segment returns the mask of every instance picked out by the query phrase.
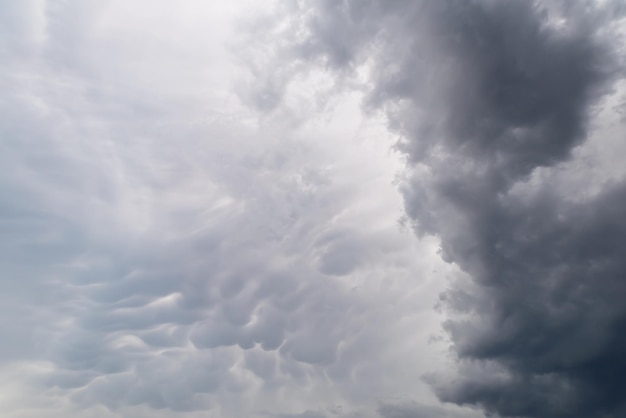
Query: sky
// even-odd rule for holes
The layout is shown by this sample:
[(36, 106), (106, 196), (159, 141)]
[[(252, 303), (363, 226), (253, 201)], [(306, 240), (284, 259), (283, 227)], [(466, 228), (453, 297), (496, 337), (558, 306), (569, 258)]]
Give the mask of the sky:
[(620, 0), (295, 0), (285, 1), (25, 0), (0, 2), (0, 415), (10, 418), (68, 417), (107, 418), (617, 418), (626, 416), (626, 124), (626, 5)]

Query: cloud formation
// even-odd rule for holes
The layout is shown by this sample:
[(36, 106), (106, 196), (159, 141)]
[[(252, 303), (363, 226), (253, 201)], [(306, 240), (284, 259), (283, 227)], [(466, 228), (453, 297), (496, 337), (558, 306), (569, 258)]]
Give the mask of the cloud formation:
[(624, 10), (620, 2), (496, 1), (374, 1), (302, 1), (298, 23), (305, 21), (301, 38), (291, 46), (294, 56), (322, 65), (339, 75), (367, 73), (362, 83), (370, 91), (365, 107), (385, 110), (391, 128), (402, 136), (398, 147), (408, 158), (406, 181), (402, 184), (406, 210), (418, 234), (431, 234), (440, 238), (442, 258), (459, 266), (472, 280), (462, 280), (441, 297), (450, 317), (445, 324), (460, 364), (456, 380), (432, 379), (433, 385), (441, 401), (480, 406), (485, 412), (514, 417), (591, 417), (622, 416), (626, 410), (624, 340), (626, 284), (624, 173), (607, 154), (606, 149), (621, 149), (610, 124), (622, 124), (611, 105), (620, 98), (624, 64), (621, 46)]
[(232, 51), (239, 35), (234, 15), (255, 9), (250, 3), (236, 6), (185, 0), (174, 11), (169, 2), (152, 1), (130, 8), (126, 2), (30, 1), (0, 6), (2, 23), (0, 85), (3, 91), (0, 121), (0, 307), (3, 342), (0, 346), (0, 414), (9, 417), (189, 417), (293, 416), (378, 417), (377, 404), (406, 389), (412, 398), (428, 398), (427, 387), (415, 377), (447, 361), (428, 340), (438, 329), (438, 314), (431, 309), (447, 275), (455, 270), (438, 260), (434, 239), (418, 240), (398, 223), (403, 204), (392, 183), (399, 163), (389, 149), (383, 122), (360, 115), (358, 95), (347, 94), (320, 99), (327, 80), (317, 74), (285, 87), (278, 102), (253, 100), (266, 90), (259, 74), (242, 87), (247, 56), (259, 53), (254, 45)]
[(136, 3), (27, 0), (0, 6), (0, 85), (4, 94), (0, 104), (0, 330), (0, 414), (10, 417), (201, 417), (402, 418), (433, 417), (619, 417), (625, 413), (625, 299), (626, 171), (623, 166), (624, 10), (620, 1), (424, 0), (307, 0), (274, 4), (272, 11), (246, 0), (226, 4), (184, 0), (174, 9), (163, 0)]

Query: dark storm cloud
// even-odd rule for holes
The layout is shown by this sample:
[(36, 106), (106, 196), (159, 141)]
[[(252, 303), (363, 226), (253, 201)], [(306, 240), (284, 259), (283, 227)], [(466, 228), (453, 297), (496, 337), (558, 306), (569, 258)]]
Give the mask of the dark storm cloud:
[[(619, 54), (619, 21), (624, 11), (619, 2), (607, 2), (455, 1), (373, 1), (305, 1), (302, 10), (309, 34), (293, 48), (303, 59), (313, 59), (343, 74), (369, 62), (371, 92), (365, 105), (386, 110), (392, 128), (404, 137), (398, 147), (410, 158), (407, 180), (402, 187), (407, 212), (419, 232), (440, 236), (443, 259), (457, 264), (472, 278), (472, 284), (459, 284), (442, 297), (452, 317), (445, 325), (460, 361), (458, 380), (433, 383), (442, 401), (481, 406), (486, 412), (509, 416), (538, 417), (616, 417), (626, 413), (626, 303), (626, 185), (618, 179), (598, 187), (597, 192), (580, 191), (584, 198), (563, 193), (563, 180), (557, 180), (559, 171), (572, 169), (573, 152), (591, 136), (590, 120), (601, 99), (623, 75), (623, 61)], [(576, 190), (575, 178), (565, 181), (569, 190)]]

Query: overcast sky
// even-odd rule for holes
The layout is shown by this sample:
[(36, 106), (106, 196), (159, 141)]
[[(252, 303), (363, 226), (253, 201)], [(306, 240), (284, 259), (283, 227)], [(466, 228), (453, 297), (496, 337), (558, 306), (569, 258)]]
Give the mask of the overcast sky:
[(626, 7), (621, 0), (303, 0), (295, 1), (21, 0), (0, 2), (0, 416), (11, 418), (67, 417), (108, 418), (473, 418), (488, 417), (561, 418), (618, 418), (626, 416), (626, 53)]

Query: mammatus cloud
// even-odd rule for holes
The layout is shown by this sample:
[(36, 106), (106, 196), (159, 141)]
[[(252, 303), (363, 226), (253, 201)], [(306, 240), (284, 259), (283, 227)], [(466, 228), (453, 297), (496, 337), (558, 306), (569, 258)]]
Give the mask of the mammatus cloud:
[(607, 150), (624, 151), (613, 124), (622, 124), (613, 107), (619, 98), (624, 71), (623, 33), (624, 11), (622, 2), (496, 1), (307, 1), (299, 3), (298, 18), (290, 18), (296, 40), (291, 46), (292, 55), (323, 66), (343, 79), (365, 73), (361, 84), (370, 91), (365, 107), (385, 110), (391, 128), (403, 136), (398, 146), (408, 158), (406, 180), (402, 185), (407, 213), (418, 233), (439, 236), (442, 258), (459, 266), (472, 280), (461, 281), (441, 297), (450, 317), (445, 324), (458, 360), (458, 374), (454, 380), (431, 378), (432, 384), (441, 401), (481, 407), (486, 413), (514, 417), (617, 417), (626, 413), (626, 364), (622, 355), (626, 350), (626, 253), (626, 184), (623, 172)]
[[(623, 122), (619, 117), (623, 67), (621, 1), (444, 1), (372, 0), (279, 2), (269, 17), (256, 2), (167, 1), (101, 2), (26, 0), (0, 6), (0, 109), (0, 330), (0, 415), (11, 417), (270, 417), (465, 418), (483, 415), (538, 417), (617, 417), (624, 414), (624, 288), (625, 186)], [(408, 163), (399, 183), (405, 204), (390, 181), (402, 166), (390, 152), (387, 128), (402, 138), (396, 147)], [(431, 307), (440, 300), (455, 363), (445, 359), (437, 333), (444, 318)], [(446, 293), (446, 277), (458, 277)]]
[[(173, 7), (170, 2), (55, 2), (26, 0), (0, 6), (0, 84), (3, 94), (0, 103), (0, 318), (0, 415), (10, 417), (303, 417), (379, 417), (378, 407), (403, 392), (425, 404), (436, 402), (417, 376), (446, 365), (446, 360), (428, 340), (438, 329), (439, 315), (432, 310), (446, 277), (456, 271), (437, 258), (435, 239), (418, 240), (396, 221), (403, 213), (402, 200), (391, 183), (400, 164), (388, 151), (384, 122), (360, 116), (358, 94), (324, 97), (330, 83), (322, 75), (313, 73), (274, 96), (264, 96), (292, 71), (257, 73), (242, 88), (243, 70), (237, 61), (258, 54), (257, 45), (227, 49), (238, 37), (235, 14), (254, 13), (254, 5), (186, 0)], [(242, 97), (257, 108), (241, 105)]]

